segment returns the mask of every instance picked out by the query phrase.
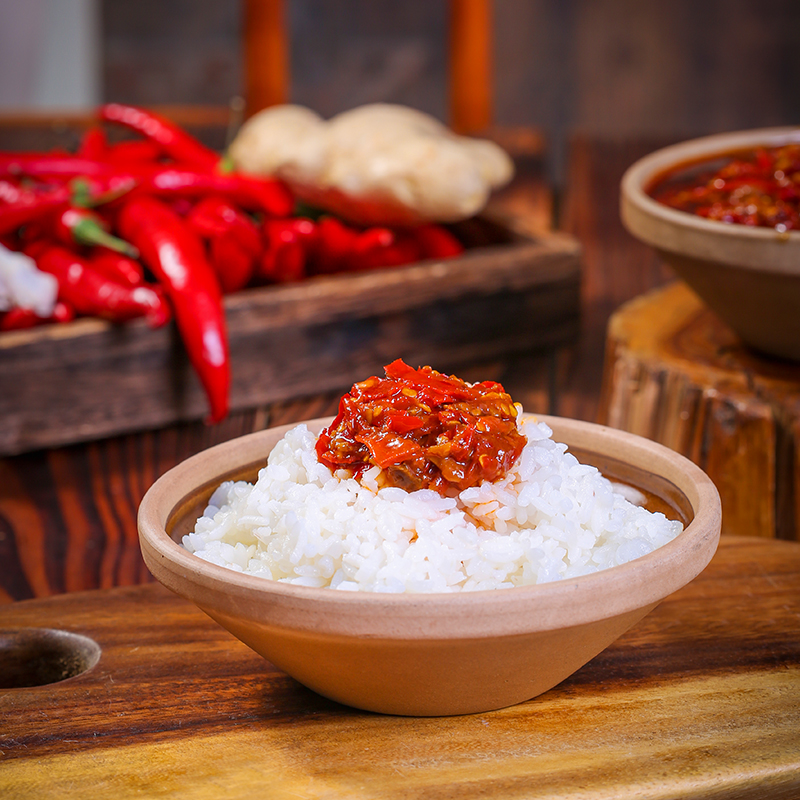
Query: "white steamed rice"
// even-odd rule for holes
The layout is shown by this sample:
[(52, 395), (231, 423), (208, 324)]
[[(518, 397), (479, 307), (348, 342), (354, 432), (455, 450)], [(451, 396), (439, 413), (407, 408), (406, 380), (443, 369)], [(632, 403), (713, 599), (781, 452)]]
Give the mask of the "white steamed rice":
[(456, 498), (445, 498), (430, 489), (410, 493), (398, 488), (377, 488), (378, 467), (371, 468), (359, 481), (335, 475), (317, 460), (314, 435), (302, 424), (291, 430), (275, 447), (255, 483), (225, 482), (216, 490), (193, 532), (183, 538), (185, 548), (207, 561), (243, 572), (305, 586), (376, 592), (444, 592), (506, 588), (570, 578), (622, 564), (666, 544), (682, 530), (682, 524), (633, 504), (594, 467), (580, 464), (564, 445), (553, 441), (548, 425), (520, 416), (520, 428), (529, 440), (515, 466), (502, 480), (463, 490)]

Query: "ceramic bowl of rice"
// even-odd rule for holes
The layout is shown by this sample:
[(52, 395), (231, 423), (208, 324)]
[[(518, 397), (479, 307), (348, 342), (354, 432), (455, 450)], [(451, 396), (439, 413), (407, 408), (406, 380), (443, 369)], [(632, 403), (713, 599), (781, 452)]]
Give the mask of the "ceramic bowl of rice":
[(311, 690), (346, 705), (383, 713), (426, 716), (484, 712), (529, 700), (557, 685), (613, 642), (665, 598), (700, 574), (715, 552), (720, 532), (720, 504), (715, 486), (697, 466), (667, 448), (631, 434), (580, 421), (519, 414), (518, 425), (528, 442), (506, 476), (445, 497), (430, 489), (411, 491), (380, 484), (373, 469), (356, 480), (333, 472), (318, 460), (314, 444), (329, 419), (264, 430), (211, 448), (183, 462), (156, 481), (142, 502), (139, 515), (140, 542), (146, 565), (160, 582), (196, 605), (244, 643)]

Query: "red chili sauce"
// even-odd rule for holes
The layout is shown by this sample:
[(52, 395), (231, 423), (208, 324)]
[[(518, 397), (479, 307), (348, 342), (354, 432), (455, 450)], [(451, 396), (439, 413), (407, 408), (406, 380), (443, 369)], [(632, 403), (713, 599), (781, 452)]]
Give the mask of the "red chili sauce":
[(648, 194), (656, 200), (670, 207), (712, 220), (755, 226), (776, 228), (780, 232), (800, 229), (800, 144), (789, 144), (778, 147), (765, 147), (722, 155), (714, 159), (691, 165), (685, 165), (659, 177), (648, 189)]
[(385, 367), (386, 378), (372, 377), (356, 385), (341, 399), (337, 418), (320, 434), (316, 447), (319, 460), (333, 470), (345, 469), (357, 478), (374, 465), (381, 467), (383, 484), (411, 491), (429, 487), (445, 496), (485, 481), (494, 481), (504, 476), (517, 460), (527, 440), (517, 429), (517, 409), (501, 384), (491, 381), (469, 384), (453, 376), (446, 376), (428, 367), (413, 369), (399, 359)]

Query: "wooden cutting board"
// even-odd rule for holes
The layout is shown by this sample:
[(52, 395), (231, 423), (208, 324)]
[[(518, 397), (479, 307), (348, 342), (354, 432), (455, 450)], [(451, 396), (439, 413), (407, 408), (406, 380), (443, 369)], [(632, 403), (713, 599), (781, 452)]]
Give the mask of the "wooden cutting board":
[[(86, 592), (16, 603), (0, 608), (3, 679), (12, 683), (14, 671), (8, 666), (35, 637), (26, 627), (57, 629), (89, 637), (101, 647), (99, 662), (85, 673), (58, 683), (0, 691), (0, 797), (16, 800), (83, 797), (278, 798), (551, 798), (578, 800), (667, 799), (797, 800), (800, 786), (800, 544), (730, 536), (703, 575), (669, 598), (620, 640), (556, 688), (530, 702), (491, 713), (449, 718), (399, 718), (351, 710), (313, 694), (252, 653), (192, 606), (155, 585)], [(29, 648), (27, 675), (47, 648), (41, 643)]]

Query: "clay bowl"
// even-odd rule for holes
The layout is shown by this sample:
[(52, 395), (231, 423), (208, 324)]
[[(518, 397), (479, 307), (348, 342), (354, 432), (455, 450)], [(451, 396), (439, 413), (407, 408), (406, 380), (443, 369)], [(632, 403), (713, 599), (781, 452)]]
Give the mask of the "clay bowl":
[(710, 136), (685, 142), (659, 150), (638, 161), (626, 171), (621, 184), (621, 214), (624, 225), (634, 236), (655, 248), (661, 256), (716, 314), (734, 330), (747, 345), (768, 355), (800, 362), (800, 231), (780, 232), (774, 230), (708, 220), (670, 208), (652, 199), (646, 192), (655, 180), (674, 169), (757, 146), (776, 146), (800, 141), (800, 128), (772, 128)]
[[(686, 529), (666, 546), (628, 564), (574, 579), (522, 588), (480, 592), (392, 595), (302, 587), (246, 575), (201, 560), (176, 543), (191, 529), (217, 484), (226, 479), (254, 479), (272, 447), (288, 428), (266, 430), (215, 446), (181, 463), (156, 481), (142, 501), (138, 519), (141, 549), (147, 566), (162, 584), (191, 601), (240, 640), (310, 689), (347, 705), (383, 713), (426, 716), (482, 712), (526, 701), (558, 684), (609, 645), (670, 594), (686, 584), (705, 568), (715, 551), (720, 533), (720, 503), (714, 484), (696, 465), (665, 447), (634, 435), (588, 423), (542, 416), (581, 461), (593, 463), (607, 475), (636, 486), (650, 495), (651, 501), (685, 521)], [(317, 431), (330, 420), (308, 422), (310, 430)]]

